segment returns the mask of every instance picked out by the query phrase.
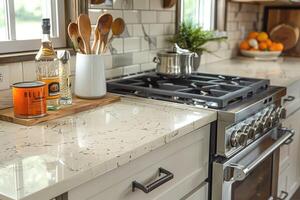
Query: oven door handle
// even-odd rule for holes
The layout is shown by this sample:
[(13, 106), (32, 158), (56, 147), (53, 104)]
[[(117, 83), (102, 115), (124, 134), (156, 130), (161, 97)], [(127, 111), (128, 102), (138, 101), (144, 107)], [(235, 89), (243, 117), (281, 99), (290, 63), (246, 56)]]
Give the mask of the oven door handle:
[(295, 131), (290, 129), (284, 128), (280, 128), (279, 131), (284, 132), (283, 136), (282, 136), (271, 146), (265, 151), (256, 159), (250, 164), (247, 166), (245, 166), (237, 164), (230, 164), (230, 167), (233, 171), (233, 175), (232, 180), (235, 181), (241, 181), (245, 179), (254, 169), (268, 157), (282, 145), (286, 143), (288, 141), (290, 141), (295, 134)]

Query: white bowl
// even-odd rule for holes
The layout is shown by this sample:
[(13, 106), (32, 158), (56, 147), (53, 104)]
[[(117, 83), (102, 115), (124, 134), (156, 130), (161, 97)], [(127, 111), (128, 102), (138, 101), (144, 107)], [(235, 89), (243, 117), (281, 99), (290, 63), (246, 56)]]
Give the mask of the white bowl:
[(241, 50), (241, 54), (244, 56), (250, 57), (254, 58), (258, 60), (277, 60), (280, 55), (281, 55), (282, 51), (255, 51)]

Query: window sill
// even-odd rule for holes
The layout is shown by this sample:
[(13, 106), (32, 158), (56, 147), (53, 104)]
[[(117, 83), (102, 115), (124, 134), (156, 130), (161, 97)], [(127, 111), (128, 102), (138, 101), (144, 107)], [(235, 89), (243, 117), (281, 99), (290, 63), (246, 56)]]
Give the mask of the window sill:
[[(39, 51), (32, 51), (28, 52), (13, 53), (5, 54), (0, 54), (0, 64), (14, 63), (27, 61), (31, 61), (35, 60), (35, 57), (38, 52)], [(60, 49), (55, 49), (58, 50), (64, 50), (62, 49), (69, 50), (71, 54), (71, 55), (75, 55), (77, 53), (71, 48), (62, 48)]]

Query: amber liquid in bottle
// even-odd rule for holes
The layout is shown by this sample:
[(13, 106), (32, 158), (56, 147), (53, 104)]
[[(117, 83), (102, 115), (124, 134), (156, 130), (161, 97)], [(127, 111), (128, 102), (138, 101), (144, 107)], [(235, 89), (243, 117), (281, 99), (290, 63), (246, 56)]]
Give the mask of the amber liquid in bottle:
[(48, 19), (43, 19), (43, 22), (42, 26), (43, 32), (41, 48), (36, 56), (37, 75), (37, 79), (42, 82), (46, 83), (46, 87), (47, 109), (49, 110), (57, 110), (60, 108), (60, 104), (59, 100), (60, 98), (59, 65), (56, 54), (53, 48), (52, 43), (50, 39), (50, 20)]

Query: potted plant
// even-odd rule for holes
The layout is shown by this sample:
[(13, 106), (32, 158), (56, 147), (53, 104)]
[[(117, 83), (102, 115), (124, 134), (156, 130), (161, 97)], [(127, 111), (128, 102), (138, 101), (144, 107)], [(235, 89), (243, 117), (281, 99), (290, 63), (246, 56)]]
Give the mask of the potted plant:
[(207, 52), (212, 53), (204, 47), (205, 44), (210, 41), (220, 41), (228, 38), (224, 36), (217, 36), (214, 31), (206, 31), (201, 28), (203, 27), (199, 27), (192, 24), (194, 23), (189, 22), (185, 22), (180, 25), (178, 32), (172, 38), (168, 40), (169, 42), (174, 44), (176, 43), (180, 48), (185, 49), (186, 49), (199, 55), (195, 57), (193, 61), (193, 66), (196, 70), (199, 66), (201, 61), (201, 57), (203, 52)]

